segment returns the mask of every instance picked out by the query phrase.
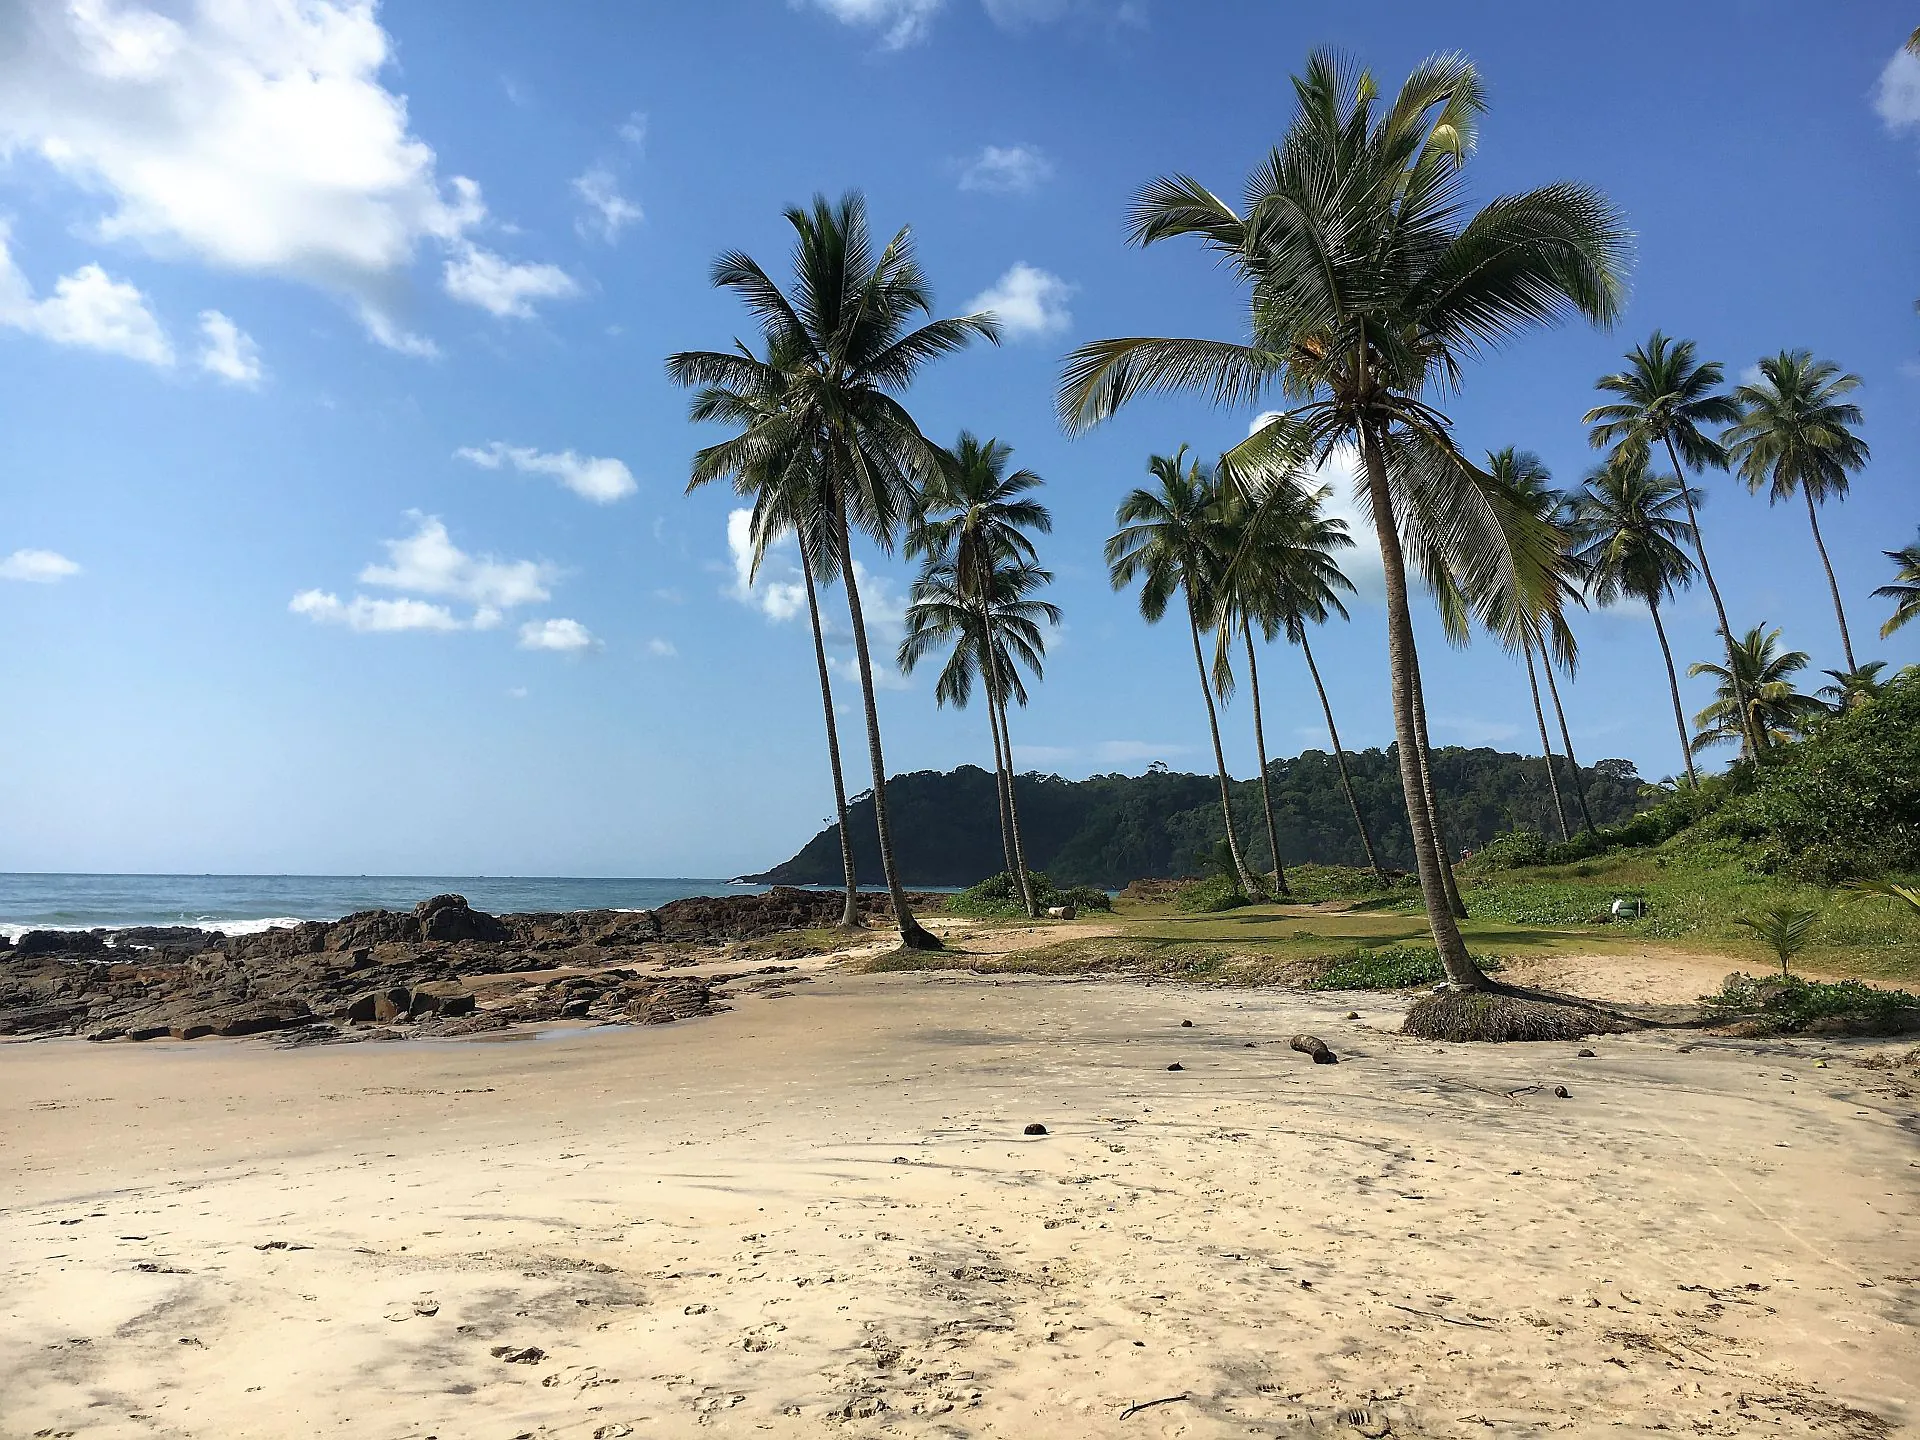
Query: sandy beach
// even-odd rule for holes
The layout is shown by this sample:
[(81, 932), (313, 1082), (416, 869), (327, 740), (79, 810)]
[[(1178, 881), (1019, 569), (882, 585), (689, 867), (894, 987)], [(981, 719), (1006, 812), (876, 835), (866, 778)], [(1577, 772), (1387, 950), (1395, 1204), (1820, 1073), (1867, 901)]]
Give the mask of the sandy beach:
[[(1660, 1031), (1571, 1045), (1440, 1046), (1396, 1035), (1402, 998), (943, 975), (857, 975), (815, 962), (787, 994), (744, 994), (726, 1014), (672, 1025), (275, 1051), (261, 1041), (153, 1042), (136, 1048), (62, 1040), (0, 1047), (0, 1121), (11, 1171), (0, 1226), (0, 1435), (39, 1436), (605, 1437), (694, 1435), (1511, 1435), (1637, 1431), (1874, 1437), (1909, 1429), (1920, 1406), (1920, 1070), (1859, 1064), (1913, 1053), (1911, 1042), (1753, 1041)], [(1302, 1029), (1324, 1036), (1341, 1063), (1316, 1067), (1287, 1044)]]

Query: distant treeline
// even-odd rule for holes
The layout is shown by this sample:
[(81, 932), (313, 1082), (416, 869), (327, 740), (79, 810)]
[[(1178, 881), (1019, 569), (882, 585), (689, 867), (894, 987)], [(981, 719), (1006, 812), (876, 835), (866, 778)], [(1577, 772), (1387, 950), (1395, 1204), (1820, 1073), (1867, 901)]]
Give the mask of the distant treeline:
[[(1132, 879), (1195, 873), (1223, 836), (1215, 777), (1154, 770), (1141, 776), (1103, 775), (1076, 782), (1041, 773), (1018, 776), (1017, 793), (1029, 866), (1063, 885), (1123, 886)], [(889, 779), (887, 797), (902, 881), (910, 885), (969, 885), (1004, 870), (994, 776), (965, 765), (950, 773), (918, 771)], [(1526, 828), (1559, 838), (1542, 759), (1485, 749), (1444, 748), (1432, 752), (1446, 838), (1455, 855), (1509, 829)], [(1364, 865), (1364, 855), (1332, 755), (1310, 749), (1296, 758), (1272, 761), (1269, 772), (1284, 861)], [(1382, 864), (1411, 869), (1413, 857), (1395, 752), (1392, 748), (1347, 752), (1354, 787)], [(1581, 772), (1595, 824), (1618, 824), (1644, 807), (1643, 783), (1628, 760), (1603, 760)], [(837, 826), (819, 832), (796, 856), (755, 879), (768, 883), (837, 885), (843, 880)], [(1271, 869), (1256, 779), (1236, 783), (1232, 804), (1241, 841), (1254, 868)], [(849, 807), (854, 853), (862, 884), (883, 883), (870, 791)], [(1559, 775), (1572, 827), (1580, 823), (1564, 759)]]

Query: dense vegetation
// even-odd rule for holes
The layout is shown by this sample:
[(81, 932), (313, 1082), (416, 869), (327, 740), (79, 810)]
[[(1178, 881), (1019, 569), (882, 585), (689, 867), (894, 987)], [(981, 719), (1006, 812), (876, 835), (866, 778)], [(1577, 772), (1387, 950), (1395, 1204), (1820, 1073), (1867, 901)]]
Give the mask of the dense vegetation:
[[(1028, 862), (1061, 884), (1118, 887), (1134, 879), (1194, 873), (1224, 835), (1215, 778), (1154, 769), (1142, 776), (1107, 775), (1076, 782), (1038, 773), (1017, 777), (1017, 793)], [(887, 803), (896, 820), (896, 856), (905, 884), (969, 886), (1004, 870), (993, 775), (965, 765), (952, 773), (920, 772), (890, 778)], [(1451, 849), (1476, 848), (1506, 830), (1549, 825), (1552, 805), (1541, 760), (1484, 749), (1445, 748), (1433, 752), (1436, 784)], [(1296, 758), (1271, 762), (1269, 779), (1285, 861), (1360, 866), (1363, 857), (1332, 756), (1311, 749)], [(1395, 753), (1372, 748), (1347, 755), (1357, 795), (1384, 865), (1410, 866), (1412, 849)], [(1642, 805), (1643, 784), (1627, 761), (1604, 760), (1581, 774), (1597, 824), (1612, 825), (1628, 820)], [(822, 831), (791, 859), (756, 878), (783, 884), (836, 884), (842, 876), (838, 826)], [(1251, 865), (1270, 869), (1257, 781), (1236, 782), (1232, 801)], [(848, 806), (855, 861), (861, 880), (875, 883), (881, 875), (869, 794)]]

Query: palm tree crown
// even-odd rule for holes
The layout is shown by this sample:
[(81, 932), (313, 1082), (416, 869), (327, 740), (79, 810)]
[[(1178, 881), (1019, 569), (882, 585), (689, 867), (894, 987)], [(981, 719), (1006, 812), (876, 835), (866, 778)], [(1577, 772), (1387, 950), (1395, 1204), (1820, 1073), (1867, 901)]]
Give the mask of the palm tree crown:
[(1673, 340), (1656, 330), (1647, 342), (1627, 354), (1628, 368), (1597, 380), (1596, 388), (1621, 397), (1586, 412), (1593, 447), (1623, 449), (1631, 456), (1644, 455), (1656, 445), (1670, 445), (1688, 468), (1725, 468), (1728, 462), (1725, 447), (1701, 427), (1731, 424), (1740, 418), (1740, 405), (1722, 390), (1725, 374), (1719, 362), (1698, 362), (1695, 343), (1690, 340)]
[[(1657, 606), (1691, 584), (1698, 571), (1683, 547), (1692, 532), (1683, 514), (1686, 502), (1678, 477), (1654, 473), (1647, 456), (1624, 456), (1591, 472), (1570, 502), (1571, 559), (1596, 603), (1610, 607), (1624, 597)], [(1704, 498), (1694, 492), (1696, 506)]]
[(1753, 492), (1769, 485), (1773, 504), (1803, 492), (1815, 503), (1847, 496), (1850, 472), (1861, 469), (1869, 460), (1869, 447), (1853, 432), (1864, 420), (1858, 406), (1844, 399), (1863, 383), (1857, 374), (1842, 374), (1833, 362), (1814, 360), (1807, 350), (1786, 351), (1759, 361), (1760, 381), (1738, 387), (1733, 395), (1743, 412), (1724, 434), (1729, 457)]
[[(1770, 750), (1803, 734), (1808, 720), (1826, 710), (1817, 699), (1795, 690), (1792, 677), (1807, 667), (1810, 657), (1803, 651), (1779, 651), (1780, 629), (1767, 631), (1763, 625), (1752, 628), (1733, 647), (1733, 672), (1721, 665), (1700, 662), (1689, 667), (1689, 675), (1715, 677), (1719, 682), (1716, 701), (1694, 717), (1697, 730), (1694, 747), (1698, 752), (1729, 742), (1748, 743), (1748, 734), (1756, 737), (1762, 750)], [(1743, 693), (1750, 718), (1744, 727), (1737, 711)]]
[(1880, 635), (1884, 640), (1920, 615), (1920, 541), (1899, 550), (1882, 552), (1898, 566), (1895, 583), (1877, 588), (1873, 593), (1876, 598), (1894, 599), (1896, 603), (1894, 612), (1881, 628)]

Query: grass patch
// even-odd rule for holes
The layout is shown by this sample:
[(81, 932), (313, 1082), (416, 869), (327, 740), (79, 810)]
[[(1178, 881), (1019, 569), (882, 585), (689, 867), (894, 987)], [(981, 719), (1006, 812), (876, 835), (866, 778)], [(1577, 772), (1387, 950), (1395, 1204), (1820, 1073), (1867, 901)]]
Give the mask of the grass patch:
[(1821, 982), (1790, 976), (1771, 976), (1758, 979), (1742, 973), (1729, 976), (1718, 995), (1703, 997), (1703, 1002), (1741, 1021), (1753, 1033), (1813, 1033), (1883, 1035), (1901, 1034), (1920, 1030), (1920, 997), (1899, 990), (1882, 990), (1857, 981)]
[(1626, 1023), (1599, 1010), (1503, 991), (1446, 991), (1423, 997), (1411, 1007), (1403, 1024), (1403, 1033), (1434, 1040), (1457, 1042), (1483, 1042), (1570, 1041), (1597, 1033), (1615, 1032), (1627, 1028)]
[[(1310, 982), (1308, 988), (1316, 990), (1396, 990), (1435, 985), (1447, 979), (1436, 948), (1405, 945), (1395, 945), (1373, 949), (1355, 948), (1337, 959), (1321, 974)], [(1482, 971), (1491, 973), (1502, 968), (1502, 956), (1475, 953), (1472, 958)]]
[(970, 954), (956, 950), (932, 955), (901, 951), (849, 961), (846, 968), (861, 973), (961, 972), (982, 975), (1020, 974), (1061, 977), (1115, 976), (1220, 985), (1261, 986), (1306, 984), (1325, 962), (1288, 953), (1148, 937), (1087, 937), (1001, 954)]
[[(942, 908), (944, 913), (979, 919), (1008, 918), (1028, 919), (1023, 905), (1017, 895), (1013, 875), (1004, 872), (987, 879), (957, 894), (945, 896)], [(1093, 887), (1058, 888), (1045, 873), (1028, 872), (1029, 883), (1036, 906), (1043, 912), (1050, 907), (1072, 905), (1083, 911), (1111, 911), (1112, 899), (1106, 891)]]
[(1287, 871), (1290, 899), (1303, 903), (1353, 900), (1372, 905), (1419, 902), (1420, 894), (1417, 877), (1399, 872), (1390, 872), (1383, 877), (1366, 868), (1302, 863), (1290, 866)]

